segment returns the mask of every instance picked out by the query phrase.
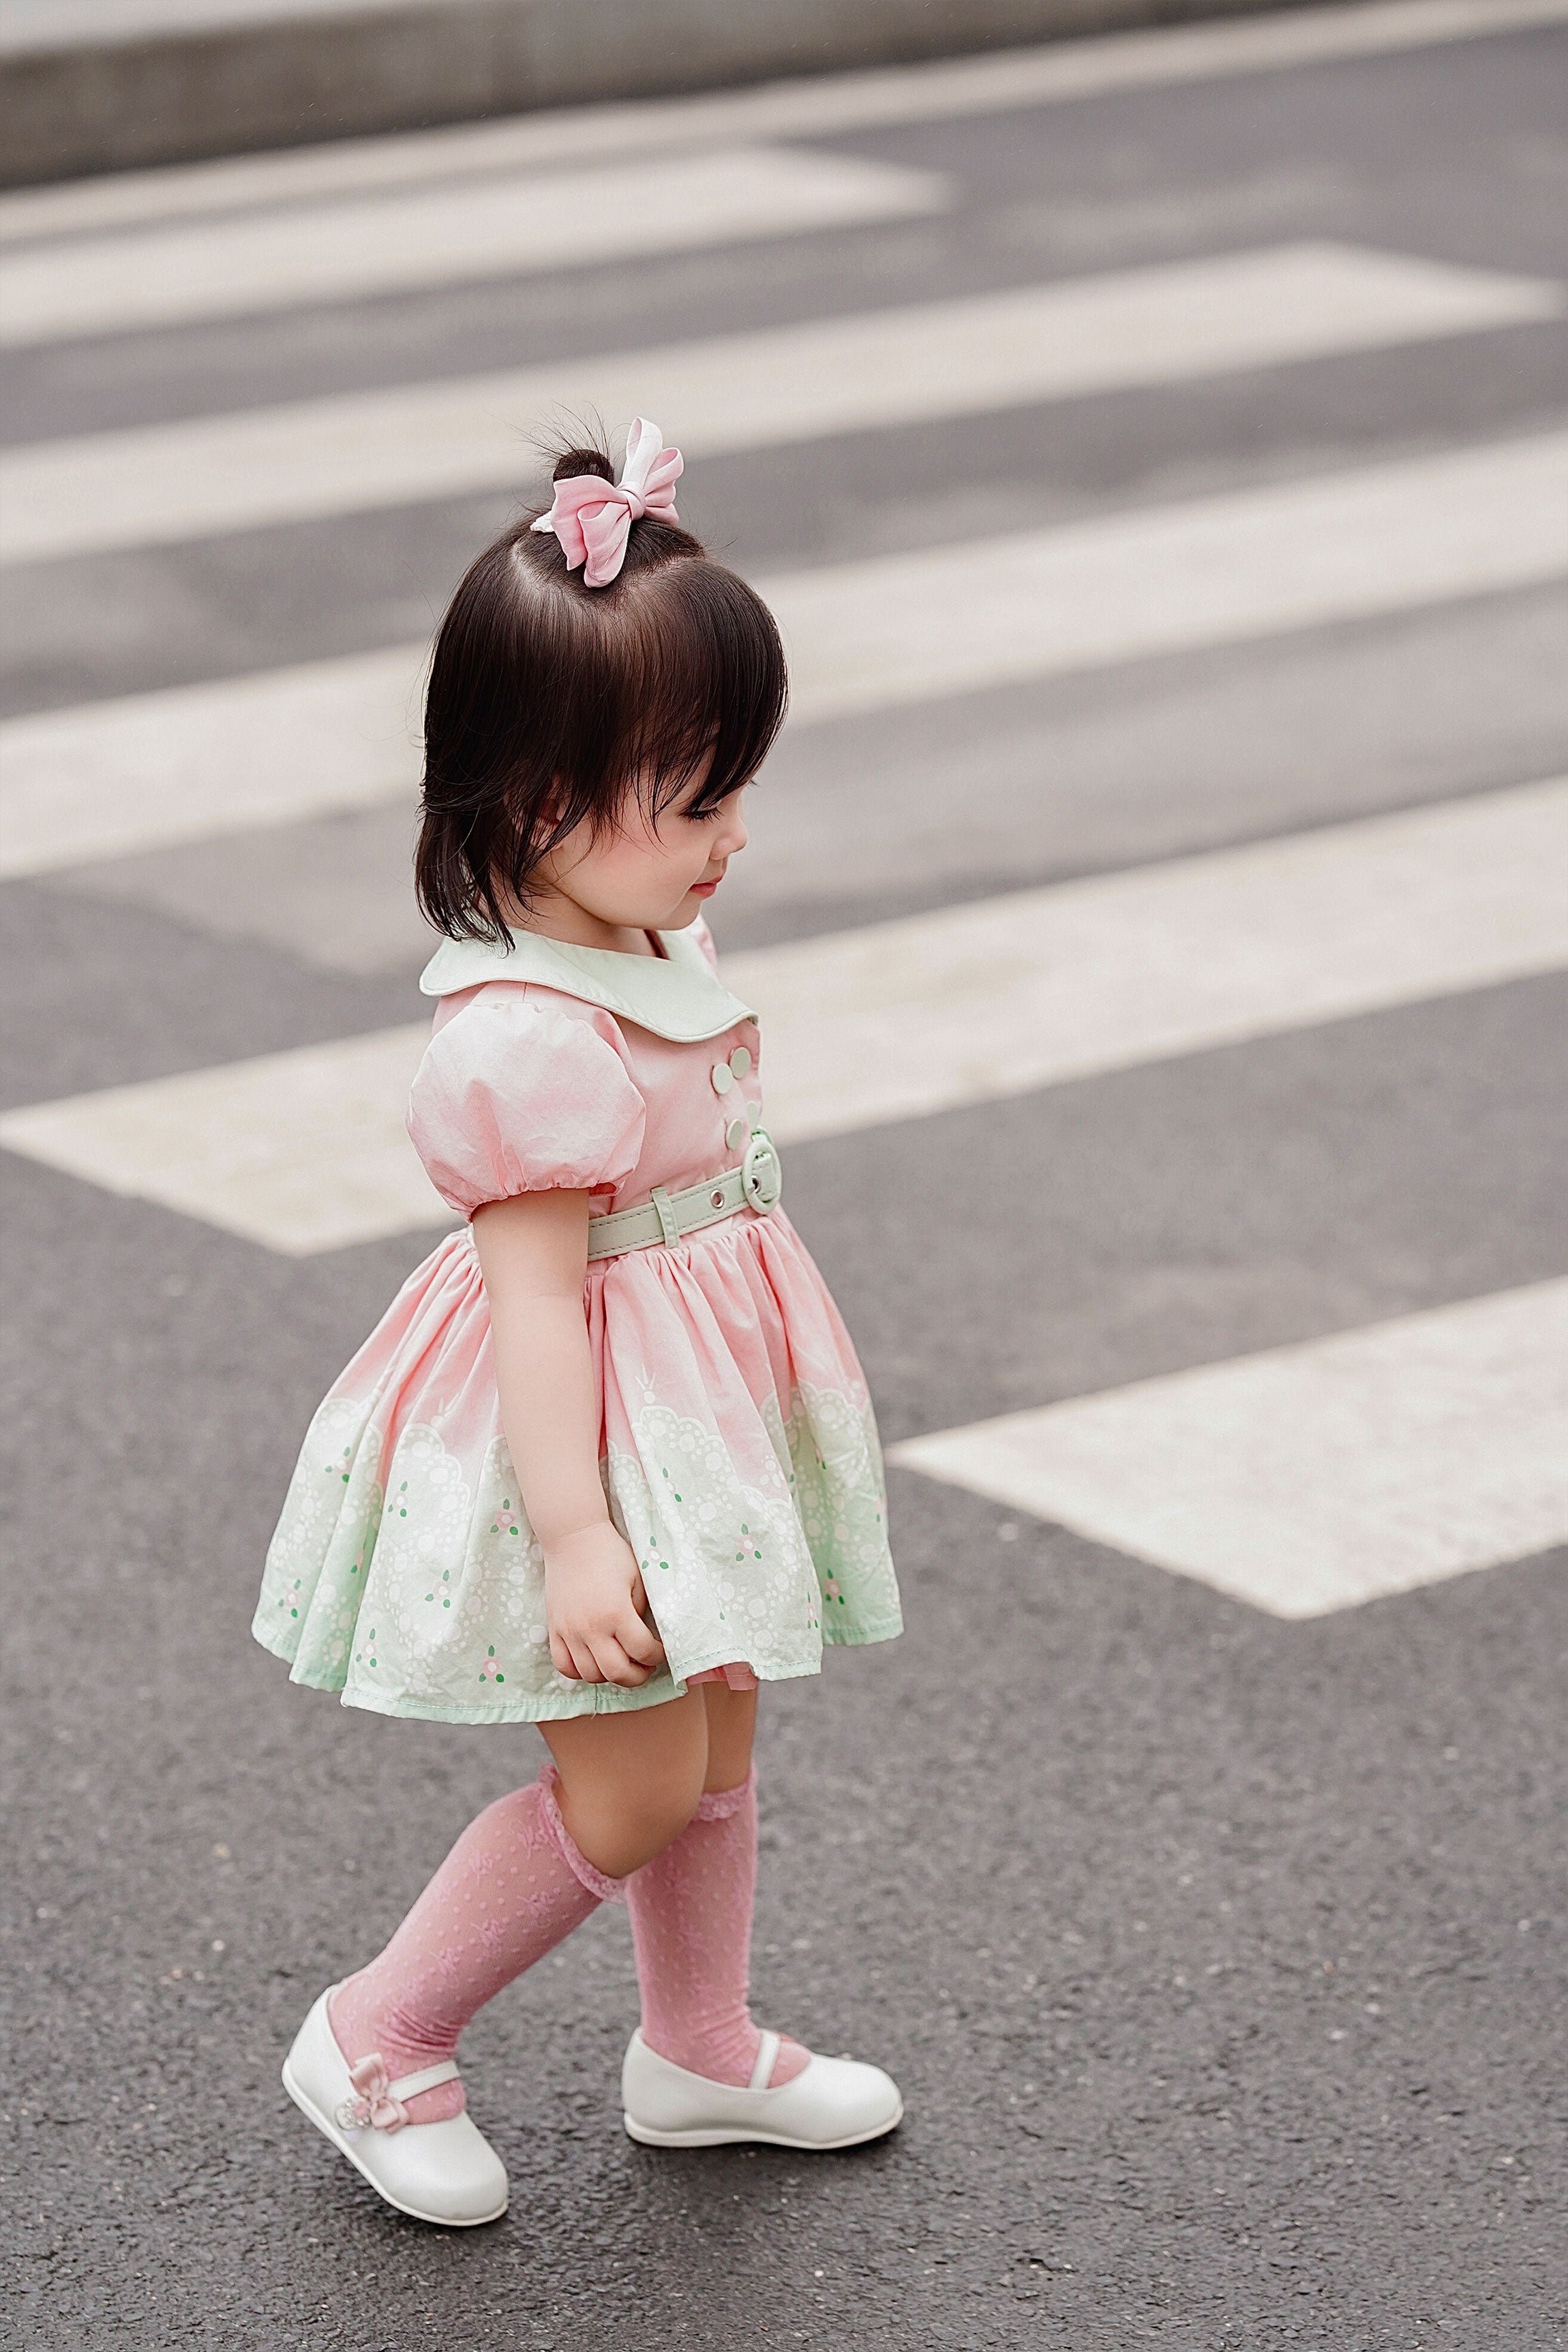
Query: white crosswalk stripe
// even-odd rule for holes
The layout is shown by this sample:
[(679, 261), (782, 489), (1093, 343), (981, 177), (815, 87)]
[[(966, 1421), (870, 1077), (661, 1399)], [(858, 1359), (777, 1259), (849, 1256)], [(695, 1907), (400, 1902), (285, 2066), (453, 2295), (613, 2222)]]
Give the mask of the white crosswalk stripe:
[(21, 875), (310, 815), (415, 796), (420, 773), (421, 693), (428, 647), (417, 646), (24, 717), (0, 724), (0, 874)]
[[(979, 688), (1521, 586), (1568, 573), (1568, 434), (1099, 519), (1086, 524), (818, 570), (759, 583), (780, 620), (791, 656), (794, 726)], [(12, 720), (1, 727), (0, 872), (16, 875), (413, 795), (418, 774), (418, 697), (426, 648), (410, 647)]]
[(1045, 676), (1308, 627), (1555, 579), (1568, 572), (1568, 434), (1129, 513), (1078, 526), (854, 563), (767, 583), (792, 658), (792, 693), (804, 717), (821, 719)]
[[(931, 914), (726, 960), (725, 979), (763, 1017), (766, 1117), (781, 1142), (838, 1134), (1568, 965), (1568, 780)], [(402, 1129), (404, 1100), (429, 1029), (426, 1023), (14, 1111), (0, 1119), (0, 1144), (113, 1191), (150, 1199), (288, 1254), (304, 1255), (424, 1225), (442, 1214)]]
[(1052, 1521), (1287, 1619), (1308, 1619), (1568, 1543), (1568, 1281), (1554, 1281), (900, 1444), (889, 1451), (893, 1461)]
[(1558, 781), (958, 907), (727, 960), (727, 978), (764, 1021), (767, 1114), (784, 1138), (837, 1134), (1521, 976), (1568, 964), (1568, 781)]
[(9, 563), (183, 540), (408, 502), (513, 488), (530, 467), (523, 434), (554, 414), (594, 406), (610, 420), (653, 415), (690, 458), (1017, 405), (1466, 333), (1562, 314), (1564, 293), (1556, 283), (1330, 245), (1307, 245), (1170, 265), (536, 367), (13, 447), (0, 460), (0, 559)]
[(451, 1220), (426, 1177), (402, 1124), (408, 1087), (429, 1035), (428, 1021), (17, 1111), (0, 1118), (0, 1144), (122, 1195), (150, 1200), (283, 1254), (302, 1256)]
[(859, 159), (756, 147), (552, 173), (510, 176), (189, 225), (165, 226), (10, 252), (5, 261), (0, 345), (23, 346), (58, 338), (224, 318), (292, 304), (317, 303), (805, 232), (940, 212), (951, 199), (942, 176)]

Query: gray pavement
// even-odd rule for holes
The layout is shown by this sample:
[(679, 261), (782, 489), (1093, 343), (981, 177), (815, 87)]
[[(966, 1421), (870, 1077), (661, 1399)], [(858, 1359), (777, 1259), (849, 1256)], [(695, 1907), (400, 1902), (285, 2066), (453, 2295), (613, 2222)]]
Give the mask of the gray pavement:
[[(636, 1998), (624, 1920), (605, 1914), (479, 2019), (464, 2045), (474, 2107), (514, 2179), (508, 2221), (462, 2239), (405, 2225), (358, 2187), (283, 2101), (279, 2060), (313, 1992), (376, 1947), (469, 1815), (536, 1769), (535, 1736), (382, 1721), (292, 1687), (247, 1633), (261, 1559), (308, 1412), (430, 1239), (414, 1234), (297, 1261), (2, 1153), (9, 1479), (5, 1660), (6, 2081), (0, 2341), (32, 2349), (452, 2346), (489, 2352), (1201, 2347), (1211, 2352), (1548, 2352), (1568, 2336), (1563, 1556), (1524, 1560), (1294, 1624), (1054, 1528), (900, 1471), (891, 1498), (909, 1633), (766, 1696), (758, 2011), (824, 2047), (877, 2057), (900, 2077), (910, 2116), (890, 2143), (816, 2164), (773, 2152), (655, 2155), (624, 2139), (615, 2087)], [(1552, 975), (1435, 999), (790, 1150), (789, 1204), (855, 1329), (889, 1440), (1562, 1275), (1563, 982)], [(939, 219), (5, 354), (6, 436), (18, 443), (1308, 237), (1563, 278), (1563, 34), (1544, 31), (837, 136), (819, 145), (953, 173), (959, 205)], [(1562, 596), (1533, 588), (828, 724), (787, 738), (756, 793), (755, 844), (713, 916), (722, 947), (744, 947), (1495, 789), (1568, 770)], [(693, 518), (756, 571), (830, 563), (1505, 438), (1561, 423), (1568, 328), (1554, 324), (692, 465)], [(7, 1105), (106, 1087), (415, 1020), (422, 947), (399, 862), (410, 819), (396, 806), (195, 844), (1, 885)], [(5, 572), (8, 715), (234, 675), (417, 637), (505, 502), (465, 499)]]
[(859, 0), (849, 9), (821, 0), (772, 0), (767, 9), (716, 9), (706, 0), (11, 0), (0, 26), (0, 88), (11, 125), (2, 170), (14, 184), (429, 125), (537, 109), (733, 87), (780, 75), (826, 74), (1184, 18), (1254, 13), (1271, 0), (965, 0), (963, 7), (931, 6), (929, 0)]

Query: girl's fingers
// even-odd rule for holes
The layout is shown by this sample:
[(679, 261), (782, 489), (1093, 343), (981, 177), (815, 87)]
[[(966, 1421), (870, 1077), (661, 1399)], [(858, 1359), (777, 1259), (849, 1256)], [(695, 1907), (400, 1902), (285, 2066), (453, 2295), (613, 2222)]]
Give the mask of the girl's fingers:
[(641, 1618), (626, 1611), (613, 1630), (567, 1634), (552, 1632), (550, 1636), (550, 1654), (557, 1673), (585, 1683), (607, 1682), (628, 1687), (639, 1687), (664, 1661), (664, 1651), (657, 1634)]
[(580, 1641), (572, 1650), (576, 1678), (587, 1683), (597, 1684), (605, 1679), (598, 1665), (594, 1651), (585, 1641)]
[(599, 1637), (595, 1648), (595, 1655), (605, 1681), (624, 1687), (638, 1687), (649, 1678), (647, 1670), (634, 1664), (621, 1645), (612, 1635)]
[(644, 1666), (652, 1667), (662, 1662), (664, 1654), (663, 1648), (656, 1631), (639, 1615), (628, 1615), (617, 1629), (617, 1637), (620, 1644), (630, 1656)]

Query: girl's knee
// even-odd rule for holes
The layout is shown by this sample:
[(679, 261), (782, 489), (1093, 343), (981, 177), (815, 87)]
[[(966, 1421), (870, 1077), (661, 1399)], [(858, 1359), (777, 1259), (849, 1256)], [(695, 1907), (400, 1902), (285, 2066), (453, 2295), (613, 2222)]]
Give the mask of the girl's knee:
[(663, 1852), (687, 1827), (703, 1793), (706, 1756), (700, 1747), (638, 1760), (638, 1769), (601, 1769), (586, 1774), (563, 1774), (563, 1807), (568, 1826), (584, 1855), (607, 1876), (625, 1877)]
[(625, 1878), (654, 1859), (681, 1834), (692, 1817), (701, 1790), (693, 1792), (643, 1790), (612, 1804), (594, 1799), (573, 1808), (568, 1824), (581, 1850), (595, 1867), (612, 1878)]
[(654, 1859), (680, 1836), (689, 1823), (703, 1792), (701, 1771), (655, 1789), (644, 1789), (623, 1806), (620, 1825), (628, 1848), (637, 1852), (639, 1859), (629, 1866), (635, 1868)]
[(578, 1718), (545, 1727), (562, 1777), (563, 1815), (584, 1854), (606, 1876), (625, 1877), (663, 1851), (686, 1828), (702, 1795), (709, 1759), (708, 1726), (700, 1693), (643, 1710)]

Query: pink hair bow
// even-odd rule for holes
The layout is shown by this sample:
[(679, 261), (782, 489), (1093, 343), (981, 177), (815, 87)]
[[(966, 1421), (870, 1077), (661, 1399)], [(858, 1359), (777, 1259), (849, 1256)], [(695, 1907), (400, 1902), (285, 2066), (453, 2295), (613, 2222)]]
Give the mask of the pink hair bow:
[(335, 2119), (342, 2129), (369, 2128), (393, 2133), (408, 2124), (408, 2112), (402, 2101), (393, 2096), (388, 2071), (381, 2053), (371, 2053), (350, 2068), (350, 2079), (358, 2096), (340, 2102)]
[(639, 416), (631, 424), (621, 482), (612, 485), (593, 473), (556, 481), (552, 509), (531, 525), (534, 531), (553, 530), (561, 544), (570, 571), (584, 564), (584, 584), (593, 589), (611, 583), (621, 572), (631, 523), (646, 515), (678, 523), (673, 488), (684, 470), (679, 451), (663, 447), (658, 426)]

